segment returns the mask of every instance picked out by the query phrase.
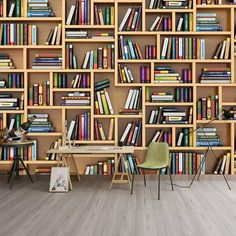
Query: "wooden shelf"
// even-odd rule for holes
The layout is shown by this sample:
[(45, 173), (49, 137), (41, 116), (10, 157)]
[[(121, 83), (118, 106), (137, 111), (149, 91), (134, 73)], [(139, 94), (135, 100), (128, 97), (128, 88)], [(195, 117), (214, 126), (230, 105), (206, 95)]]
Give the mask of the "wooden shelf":
[(62, 18), (60, 17), (1, 17), (0, 20), (3, 21), (7, 21), (5, 22), (12, 21), (17, 21), (21, 22), (19, 21), (40, 22), (55, 22), (62, 21)]

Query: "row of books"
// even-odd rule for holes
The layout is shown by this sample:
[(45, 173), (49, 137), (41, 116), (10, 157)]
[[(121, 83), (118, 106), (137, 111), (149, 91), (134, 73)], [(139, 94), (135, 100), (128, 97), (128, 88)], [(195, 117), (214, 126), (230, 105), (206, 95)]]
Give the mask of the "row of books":
[(42, 1), (36, 0), (28, 0), (28, 4), (27, 15), (29, 17), (54, 17), (55, 15), (52, 9), (49, 5), (49, 1), (47, 0), (40, 0)]
[(13, 62), (9, 55), (5, 53), (0, 53), (0, 69), (15, 69), (15, 67)]
[[(223, 2), (223, 0), (197, 0), (196, 4), (197, 3), (199, 5), (210, 5), (214, 4), (217, 5), (221, 5)], [(231, 2), (233, 1), (235, 0), (231, 0)]]
[(190, 38), (184, 37), (186, 38), (178, 37), (176, 37), (171, 38), (164, 38), (164, 40), (161, 52), (161, 59), (205, 59), (205, 52), (206, 46), (205, 39), (195, 38)]
[(114, 118), (111, 118), (109, 123), (109, 127), (107, 135), (104, 130), (103, 124), (101, 123), (97, 120), (96, 119), (94, 123), (95, 131), (95, 140), (113, 140), (114, 126)]
[(62, 26), (63, 25), (59, 24), (57, 25), (53, 28), (50, 31), (48, 35), (46, 40), (45, 45), (60, 45), (61, 43), (62, 27)]
[(155, 45), (145, 45), (145, 59), (156, 59), (157, 57), (157, 46)]
[(0, 110), (20, 110), (18, 109), (22, 110), (23, 109), (24, 99), (24, 95), (23, 93), (20, 100), (18, 97), (12, 97), (12, 95), (10, 94), (0, 94)]
[(196, 31), (223, 31), (223, 27), (221, 25), (220, 27), (219, 21), (216, 17), (216, 13), (205, 12), (203, 13), (197, 13), (196, 16)]
[(210, 120), (214, 118), (219, 118), (219, 99), (218, 95), (213, 95), (215, 96), (204, 97), (198, 100), (197, 103), (197, 120)]
[(89, 0), (85, 0), (81, 1), (80, 0), (76, 0), (75, 3), (76, 4), (72, 4), (69, 11), (66, 21), (66, 25), (89, 25), (90, 23), (90, 13), (89, 15), (90, 9), (90, 2)]
[(140, 83), (150, 83), (151, 81), (151, 67), (149, 66), (141, 66), (140, 69)]
[(50, 82), (46, 80), (45, 80), (41, 82), (43, 83), (34, 83), (33, 86), (29, 87), (28, 100), (29, 107), (30, 106), (49, 106), (50, 104)]
[(149, 31), (160, 31), (158, 30), (165, 31), (172, 31), (172, 18), (169, 16), (157, 16), (151, 25), (149, 29)]
[(9, 17), (20, 17), (24, 16), (24, 0), (14, 0), (16, 1), (9, 2), (8, 9), (7, 8), (8, 16)]
[(66, 96), (62, 96), (61, 99), (61, 105), (64, 106), (89, 106), (90, 104), (90, 93), (86, 92), (68, 92)]
[(33, 59), (32, 64), (32, 69), (61, 69), (62, 67), (62, 56), (61, 54), (53, 53), (40, 53), (35, 55), (35, 59)]
[(94, 8), (94, 16), (95, 24), (98, 25), (114, 25), (115, 17), (114, 10), (114, 6), (107, 6), (104, 8), (104, 12), (103, 13), (103, 9), (98, 7), (98, 5), (95, 5)]
[(231, 155), (228, 151), (227, 153), (225, 153), (220, 157), (218, 159), (213, 173), (216, 174), (229, 174), (230, 172), (230, 165)]
[(27, 118), (31, 120), (34, 115), (36, 117), (32, 123), (31, 123), (29, 128), (28, 130), (29, 134), (31, 132), (54, 132), (55, 130), (51, 121), (49, 121), (49, 115), (45, 113), (39, 113), (35, 114), (28, 114)]
[(75, 119), (71, 120), (70, 125), (68, 128), (67, 135), (67, 139), (70, 140), (90, 140), (90, 123), (90, 112), (84, 112), (86, 113), (78, 114), (76, 115)]
[(193, 1), (191, 0), (150, 0), (149, 3), (149, 9), (159, 9), (157, 8), (164, 9), (191, 9), (193, 5)]
[(138, 7), (128, 8), (119, 26), (118, 30), (121, 31), (138, 31), (139, 25), (141, 24), (142, 8), (141, 6)]
[(14, 160), (14, 157), (17, 155), (21, 156), (19, 157), (26, 161), (36, 161), (37, 159), (37, 140), (31, 140), (33, 143), (33, 145), (31, 146), (15, 148), (13, 147), (5, 147), (1, 148), (0, 153), (0, 160), (6, 161), (7, 160)]
[(38, 29), (37, 25), (33, 25), (25, 23), (4, 23), (0, 24), (0, 45), (37, 45)]
[(230, 59), (230, 39), (229, 37), (223, 40), (223, 41), (219, 43), (216, 49), (213, 59)]
[(170, 147), (172, 144), (172, 133), (169, 131), (157, 130), (153, 136), (150, 142), (166, 142)]
[(21, 126), (20, 125), (24, 122), (24, 115), (22, 114), (16, 114), (15, 113), (14, 118), (11, 118), (8, 123), (9, 124), (8, 126), (8, 130), (17, 129)]
[(0, 78), (0, 88), (24, 88), (24, 74), (18, 73), (10, 73), (7, 75), (7, 79)]
[[(133, 83), (134, 81), (134, 77), (131, 70), (126, 66), (121, 66), (121, 64), (118, 64), (118, 68), (119, 82), (122, 83)], [(150, 75), (150, 72), (149, 73)]]
[(98, 161), (97, 164), (94, 164), (86, 165), (85, 172), (84, 174), (87, 175), (113, 175), (115, 171), (115, 166), (114, 159), (110, 159), (106, 161)]
[(179, 132), (176, 144), (176, 146), (183, 146), (187, 147), (189, 146), (193, 146), (193, 129), (191, 128), (182, 128), (181, 132)]
[(193, 31), (193, 14), (191, 13), (184, 13), (179, 19), (176, 27), (176, 31)]

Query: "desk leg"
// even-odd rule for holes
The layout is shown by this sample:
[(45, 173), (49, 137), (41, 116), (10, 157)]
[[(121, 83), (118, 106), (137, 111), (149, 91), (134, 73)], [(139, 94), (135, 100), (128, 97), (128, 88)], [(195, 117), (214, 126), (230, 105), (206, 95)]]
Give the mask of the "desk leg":
[(110, 191), (114, 182), (115, 184), (116, 176), (117, 176), (119, 172), (118, 173), (118, 168), (121, 156), (119, 155), (118, 159), (117, 157), (117, 153), (115, 156), (114, 164), (115, 162), (115, 169), (112, 179), (110, 187)]
[(79, 181), (81, 181), (81, 178), (80, 177), (78, 168), (76, 164), (75, 158), (73, 154), (71, 154), (71, 158), (73, 162), (75, 168)]
[[(68, 167), (67, 158), (68, 158), (68, 154), (64, 154), (62, 158), (62, 164), (64, 167)], [(70, 176), (70, 172), (69, 174), (69, 188), (72, 192), (73, 188), (72, 182)]]

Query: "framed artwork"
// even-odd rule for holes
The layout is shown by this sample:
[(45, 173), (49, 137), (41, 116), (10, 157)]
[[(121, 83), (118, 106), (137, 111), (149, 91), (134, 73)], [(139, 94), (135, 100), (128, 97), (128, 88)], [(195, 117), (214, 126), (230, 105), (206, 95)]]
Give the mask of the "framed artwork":
[(70, 172), (69, 167), (52, 167), (51, 170), (50, 184), (49, 188), (49, 192), (68, 192), (69, 188), (69, 174)]

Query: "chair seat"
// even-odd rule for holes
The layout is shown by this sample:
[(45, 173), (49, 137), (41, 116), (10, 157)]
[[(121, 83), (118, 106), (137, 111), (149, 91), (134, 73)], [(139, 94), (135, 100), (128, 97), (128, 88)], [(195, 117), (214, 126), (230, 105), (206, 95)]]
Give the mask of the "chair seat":
[(153, 170), (158, 169), (159, 169), (167, 167), (167, 165), (163, 165), (153, 166), (153, 164), (149, 163), (144, 163), (137, 165), (138, 168), (149, 169), (155, 169)]

